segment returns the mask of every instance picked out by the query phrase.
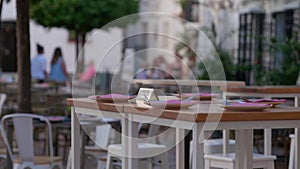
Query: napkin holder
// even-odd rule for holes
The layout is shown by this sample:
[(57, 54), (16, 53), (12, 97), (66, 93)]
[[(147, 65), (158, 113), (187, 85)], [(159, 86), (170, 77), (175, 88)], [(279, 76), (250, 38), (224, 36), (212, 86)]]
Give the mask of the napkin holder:
[(150, 106), (144, 103), (146, 102), (159, 100), (158, 98), (158, 94), (162, 91), (156, 90), (158, 89), (148, 88), (140, 88), (138, 93), (135, 99), (131, 101), (135, 101), (138, 106), (144, 106), (142, 107), (148, 106), (146, 107)]

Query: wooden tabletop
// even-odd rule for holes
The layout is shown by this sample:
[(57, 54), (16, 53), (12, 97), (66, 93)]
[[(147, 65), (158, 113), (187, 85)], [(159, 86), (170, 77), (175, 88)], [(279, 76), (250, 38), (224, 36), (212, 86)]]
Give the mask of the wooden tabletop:
[(123, 104), (105, 103), (100, 103), (93, 99), (85, 98), (68, 98), (66, 102), (68, 106), (71, 106), (85, 108), (97, 110), (102, 110), (114, 112), (123, 112)]
[(174, 110), (168, 110), (156, 108), (142, 107), (135, 104), (127, 103), (120, 103), (116, 104), (110, 103), (99, 103), (92, 99), (84, 98), (76, 98), (72, 99), (67, 99), (67, 104), (71, 106), (87, 108), (94, 109), (105, 110), (115, 112), (120, 112), (121, 109), (125, 113), (137, 114), (147, 116), (156, 117), (174, 120), (179, 120), (195, 122), (220, 122), (254, 121), (261, 121), (284, 120), (300, 120), (300, 108), (290, 107), (282, 107), (278, 106), (275, 108), (268, 108), (261, 111), (231, 111), (223, 109), (221, 106), (214, 104), (215, 105), (207, 104), (199, 104), (189, 108), (190, 109)]
[(228, 86), (226, 87), (221, 87), (222, 92), (223, 91), (230, 92), (235, 92), (252, 93), (264, 93), (269, 94), (292, 93), (300, 93), (300, 86), (239, 86), (231, 87), (233, 86)]
[(148, 85), (171, 85), (190, 86), (245, 86), (245, 82), (241, 81), (223, 81), (205, 80), (176, 80), (168, 79), (170, 80), (162, 79), (157, 80), (153, 79), (133, 79), (131, 82), (131, 84)]

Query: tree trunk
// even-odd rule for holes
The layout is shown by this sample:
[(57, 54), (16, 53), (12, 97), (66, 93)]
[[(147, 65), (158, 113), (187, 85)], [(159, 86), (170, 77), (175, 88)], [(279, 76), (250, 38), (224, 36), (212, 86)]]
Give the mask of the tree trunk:
[(78, 31), (75, 31), (75, 36), (76, 50), (75, 48), (76, 52), (76, 61), (77, 61), (79, 53), (79, 35)]
[(0, 0), (0, 25), (1, 23), (2, 13), (3, 1), (5, 0)]
[(76, 72), (78, 73), (82, 73), (84, 69), (84, 47), (86, 35), (86, 33), (81, 33), (77, 31), (76, 32), (76, 70), (77, 68)]
[(18, 78), (18, 93), (17, 97), (19, 109), (19, 112), (27, 113), (32, 112), (31, 107), (31, 80), (30, 57), (30, 50), (29, 27), (29, 0), (17, 0), (16, 5), (17, 3), (17, 20), (16, 24), (17, 52), (17, 56)]
[[(2, 31), (2, 19), (1, 18), (2, 18), (2, 7), (3, 7), (3, 2), (4, 0), (0, 0), (0, 31)], [(0, 38), (2, 38), (0, 37)], [(0, 39), (1, 40), (1, 39)], [(1, 49), (0, 50), (1, 50)]]
[(81, 49), (81, 61), (82, 73), (84, 70), (85, 65), (84, 67), (85, 59), (85, 50), (84, 49), (86, 37), (86, 33), (82, 33), (82, 37), (81, 41), (82, 39), (81, 46), (82, 44)]

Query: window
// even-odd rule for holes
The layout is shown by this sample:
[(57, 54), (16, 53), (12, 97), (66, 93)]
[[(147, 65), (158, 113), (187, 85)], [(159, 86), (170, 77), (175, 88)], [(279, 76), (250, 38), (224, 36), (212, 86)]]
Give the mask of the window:
[(184, 0), (182, 6), (184, 15), (184, 19), (188, 20), (186, 21), (192, 21), (190, 22), (197, 21), (199, 20), (199, 1), (197, 0)]
[[(273, 13), (272, 17), (273, 21), (272, 23), (273, 31), (273, 37), (274, 37), (279, 41), (283, 41), (289, 39), (291, 39), (294, 35), (298, 36), (298, 40), (300, 40), (299, 35), (300, 37), (300, 31), (299, 33), (300, 26), (299, 21), (300, 23), (300, 9), (295, 9), (297, 10), (291, 9), (293, 10), (285, 10), (287, 11)], [(284, 58), (283, 57), (283, 53), (279, 51), (275, 51), (273, 54), (273, 58), (271, 60), (272, 62), (270, 63), (272, 68), (276, 70), (281, 70), (281, 66), (283, 62)]]
[(250, 83), (251, 77), (251, 73), (253, 73), (251, 70), (250, 66), (254, 63), (261, 64), (262, 62), (262, 50), (264, 23), (263, 25), (265, 16), (264, 13), (244, 13), (246, 14), (241, 14), (239, 18), (239, 36), (238, 59), (238, 68), (237, 75), (238, 79), (244, 81), (248, 84)]
[[(286, 53), (287, 51), (284, 54), (282, 49), (273, 47), (283, 42), (287, 44), (285, 40), (289, 40), (296, 37), (299, 43), (300, 41), (300, 8), (286, 9), (279, 12), (275, 12), (271, 14), (266, 14), (262, 11), (260, 12), (256, 11), (240, 14), (239, 19), (239, 31), (238, 54), (237, 62), (238, 66), (237, 75), (238, 80), (242, 80), (249, 84), (263, 84), (267, 83), (270, 84), (274, 82), (276, 77), (274, 71), (286, 71), (285, 69), (291, 64), (295, 64), (299, 63), (296, 57)], [(287, 65), (287, 61), (294, 62)], [(267, 72), (271, 72), (270, 74), (266, 74)]]

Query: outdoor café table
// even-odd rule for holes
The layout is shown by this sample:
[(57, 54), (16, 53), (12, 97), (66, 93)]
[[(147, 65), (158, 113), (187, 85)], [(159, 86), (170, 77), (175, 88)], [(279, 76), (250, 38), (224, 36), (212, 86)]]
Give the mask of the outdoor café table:
[[(299, 107), (300, 101), (300, 86), (229, 86), (225, 87), (220, 87), (223, 92), (223, 99), (228, 99), (226, 98), (232, 96), (243, 97), (256, 97), (268, 99), (275, 98), (294, 98), (295, 103), (295, 107)], [(271, 140), (271, 128), (266, 128), (264, 134), (264, 153), (269, 155), (270, 154), (271, 154), (272, 147)]]
[[(285, 107), (269, 108), (262, 111), (232, 111), (226, 110), (223, 114), (215, 110), (224, 109), (220, 107), (215, 107), (209, 111), (209, 104), (196, 105), (189, 109), (179, 110), (169, 110), (140, 107), (133, 104), (128, 104), (98, 103), (94, 100), (86, 98), (75, 98), (67, 100), (68, 105), (73, 106), (72, 117), (72, 165), (74, 169), (78, 169), (80, 165), (80, 158), (79, 123), (76, 114), (84, 114), (114, 118), (118, 118), (122, 120), (122, 144), (124, 151), (130, 157), (137, 149), (137, 140), (127, 138), (137, 136), (138, 123), (148, 123), (167, 126), (176, 128), (191, 129), (193, 133), (193, 138), (192, 169), (204, 169), (203, 137), (202, 130), (216, 130), (228, 129), (236, 131), (236, 168), (247, 169), (252, 169), (253, 151), (253, 129), (274, 128), (300, 128), (300, 109), (293, 107)], [(122, 161), (122, 168), (131, 169), (136, 169), (138, 162), (136, 158), (125, 158)], [(300, 160), (299, 152), (300, 154), (300, 139), (297, 139), (296, 146), (296, 168), (299, 168), (298, 163)], [(183, 157), (178, 154), (183, 152), (177, 152), (176, 158), (177, 164), (183, 161)], [(297, 138), (300, 135), (296, 134)]]
[[(237, 87), (241, 87), (245, 86), (245, 82), (241, 81), (235, 81), (213, 80), (193, 80), (173, 79), (135, 79), (131, 80), (130, 84), (134, 85), (138, 85), (138, 88), (144, 87), (157, 88), (167, 89), (171, 86), (179, 86), (182, 90), (177, 92), (184, 92), (182, 91), (189, 92), (196, 92), (199, 88), (199, 92), (203, 92), (208, 87), (213, 88), (213, 87), (217, 90), (215, 91), (214, 92), (212, 88), (211, 91), (216, 93), (214, 94), (218, 93), (220, 88), (223, 87), (232, 86)], [(189, 164), (189, 160), (190, 148), (191, 132), (180, 129), (175, 129), (179, 136), (180, 135), (186, 135), (185, 139), (182, 141), (182, 145), (183, 143), (185, 147), (185, 153), (183, 153), (183, 156), (185, 156), (185, 166), (181, 164), (181, 168), (188, 168)], [(223, 136), (224, 134), (224, 151), (225, 153), (228, 146), (227, 145), (227, 141), (229, 137), (229, 133), (225, 131), (224, 130)]]

